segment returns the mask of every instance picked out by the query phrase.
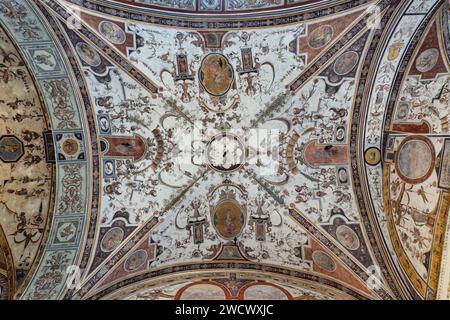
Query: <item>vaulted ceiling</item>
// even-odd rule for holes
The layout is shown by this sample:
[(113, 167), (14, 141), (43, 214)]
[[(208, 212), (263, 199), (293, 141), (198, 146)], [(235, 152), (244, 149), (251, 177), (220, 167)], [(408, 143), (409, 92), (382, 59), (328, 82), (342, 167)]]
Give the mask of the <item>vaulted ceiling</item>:
[(450, 1), (438, 0), (319, 1), (297, 0), (0, 0), (0, 299), (449, 299), (450, 267), (449, 253), (450, 155), (449, 111), (450, 101)]

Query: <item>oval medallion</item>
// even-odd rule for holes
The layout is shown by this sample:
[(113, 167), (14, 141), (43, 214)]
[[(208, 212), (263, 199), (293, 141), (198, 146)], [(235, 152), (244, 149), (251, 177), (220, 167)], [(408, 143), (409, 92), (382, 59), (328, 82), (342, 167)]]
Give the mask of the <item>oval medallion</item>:
[(344, 184), (348, 182), (348, 174), (346, 169), (344, 168), (339, 168), (338, 170), (338, 174), (339, 182), (342, 184)]
[(215, 210), (212, 219), (213, 225), (215, 229), (219, 236), (227, 240), (231, 240), (240, 235), (244, 227), (245, 223), (245, 217), (242, 211), (240, 206), (236, 203), (231, 201), (227, 201), (218, 205)]
[(83, 42), (79, 42), (76, 46), (76, 50), (80, 58), (87, 64), (93, 67), (99, 67), (101, 63), (101, 59), (99, 54), (89, 45)]
[(415, 63), (416, 69), (420, 72), (427, 72), (433, 69), (437, 62), (438, 61), (439, 53), (438, 49), (434, 48), (430, 48), (422, 52), (416, 60), (416, 65)]
[(143, 264), (144, 265), (147, 260), (148, 256), (148, 254), (146, 250), (140, 249), (135, 252), (130, 256), (127, 258), (124, 264), (124, 268), (127, 272), (131, 272), (136, 270), (140, 268)]
[(344, 141), (346, 132), (345, 133), (345, 129), (344, 127), (340, 127), (336, 130), (336, 134), (335, 136), (337, 141), (340, 142)]
[(401, 179), (408, 183), (415, 184), (425, 181), (432, 173), (435, 162), (435, 153), (433, 145), (426, 137), (420, 136), (412, 136), (403, 140), (398, 149), (395, 162), (397, 172)]
[(332, 272), (336, 270), (336, 265), (333, 259), (326, 253), (320, 250), (317, 250), (313, 252), (312, 257), (313, 262), (318, 266), (323, 269), (327, 271)]
[(102, 239), (101, 244), (101, 250), (105, 252), (110, 252), (114, 250), (122, 241), (124, 237), (124, 230), (118, 227), (114, 227), (106, 232)]
[(358, 237), (356, 233), (349, 227), (345, 225), (340, 225), (336, 230), (336, 236), (339, 242), (345, 247), (350, 250), (357, 250), (360, 246), (360, 242)]
[(119, 45), (124, 43), (126, 39), (126, 36), (123, 30), (117, 25), (109, 21), (102, 21), (99, 25), (99, 32), (110, 42), (114, 44), (118, 44)]
[(311, 48), (316, 49), (317, 49), (321, 48), (325, 46), (332, 40), (333, 32), (333, 28), (329, 25), (322, 25), (316, 29), (311, 32), (308, 39), (308, 44)]
[(349, 73), (354, 69), (358, 62), (359, 58), (359, 56), (357, 52), (352, 51), (348, 51), (339, 56), (336, 61), (334, 65), (334, 71), (337, 75), (341, 75), (341, 76), (345, 75)]
[(209, 94), (216, 96), (221, 96), (227, 93), (230, 89), (234, 80), (234, 73), (232, 67), (226, 57), (221, 54), (215, 53), (211, 53), (206, 56), (203, 60), (201, 64), (199, 75), (199, 79), (202, 86)]

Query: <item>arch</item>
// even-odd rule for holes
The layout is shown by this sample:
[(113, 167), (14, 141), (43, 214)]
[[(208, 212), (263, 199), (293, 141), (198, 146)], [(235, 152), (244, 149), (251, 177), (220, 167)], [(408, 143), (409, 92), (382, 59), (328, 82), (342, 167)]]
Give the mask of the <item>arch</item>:
[(312, 284), (319, 284), (353, 298), (365, 300), (370, 298), (361, 292), (327, 276), (322, 276), (320, 274), (274, 266), (263, 265), (251, 262), (210, 262), (198, 264), (181, 264), (177, 266), (147, 271), (107, 285), (98, 289), (84, 297), (86, 299), (103, 299), (115, 294), (119, 291), (135, 287), (147, 281), (167, 276), (178, 276), (191, 273), (208, 272), (208, 273), (229, 271), (233, 270), (241, 272), (263, 274), (269, 276), (280, 276), (299, 281), (305, 281)]
[[(223, 293), (226, 300), (231, 300), (232, 296), (227, 287), (219, 283), (211, 281), (201, 281), (197, 282), (191, 283), (185, 286), (178, 291), (174, 299), (175, 300), (182, 300), (183, 294), (185, 294), (194, 287), (197, 286), (214, 286), (220, 289)], [(205, 299), (208, 300), (210, 299)]]
[[(278, 289), (281, 292), (286, 296), (287, 300), (293, 300), (292, 296), (287, 290), (280, 286), (275, 284), (264, 281), (259, 281), (255, 283), (250, 283), (241, 288), (238, 294), (238, 299), (241, 300), (247, 300), (249, 299), (245, 299), (245, 294), (248, 289), (257, 286), (265, 286)], [(264, 296), (264, 300), (273, 300), (273, 297), (266, 296), (265, 298)]]

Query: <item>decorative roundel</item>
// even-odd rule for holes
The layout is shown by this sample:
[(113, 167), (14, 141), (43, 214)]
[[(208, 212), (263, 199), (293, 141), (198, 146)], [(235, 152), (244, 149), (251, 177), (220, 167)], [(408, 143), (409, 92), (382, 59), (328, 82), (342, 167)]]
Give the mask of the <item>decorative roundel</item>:
[(72, 156), (76, 154), (77, 153), (79, 149), (79, 145), (77, 141), (73, 139), (68, 139), (63, 142), (62, 149), (66, 155)]
[(107, 133), (111, 131), (111, 125), (109, 120), (107, 116), (105, 115), (100, 115), (98, 118), (98, 123), (100, 131), (100, 133)]
[(345, 225), (340, 225), (336, 230), (336, 236), (339, 242), (346, 248), (350, 250), (357, 250), (360, 246), (360, 242), (358, 237), (356, 233), (349, 227)]
[(348, 179), (349, 179), (347, 171), (345, 168), (339, 168), (337, 177), (338, 175), (339, 182), (343, 184), (348, 183)]
[(321, 26), (311, 32), (308, 39), (308, 44), (311, 48), (316, 49), (322, 48), (323, 47), (327, 45), (332, 40), (333, 34), (333, 30), (332, 26), (328, 25), (321, 25)]
[(114, 227), (106, 232), (102, 239), (101, 244), (101, 250), (105, 252), (110, 252), (114, 250), (122, 241), (124, 237), (124, 232), (122, 228), (118, 227)]
[(96, 50), (86, 43), (82, 42), (80, 42), (76, 44), (76, 50), (80, 58), (87, 64), (92, 67), (97, 67), (101, 65), (101, 59), (100, 55), (96, 52)]
[(416, 68), (419, 72), (427, 72), (433, 69), (437, 62), (439, 57), (439, 50), (435, 48), (429, 48), (421, 53), (416, 60), (415, 64)]
[(312, 259), (315, 264), (326, 271), (333, 272), (336, 270), (336, 265), (333, 259), (326, 253), (320, 250), (317, 250), (312, 253)]
[(199, 73), (199, 79), (202, 86), (209, 94), (216, 96), (223, 96), (230, 90), (234, 80), (234, 72), (232, 67), (228, 60), (224, 55), (217, 53), (210, 53), (202, 61)]
[(135, 251), (132, 255), (131, 255), (125, 260), (124, 267), (125, 271), (130, 272), (132, 272), (138, 269), (145, 264), (148, 258), (148, 254), (146, 250), (142, 249)]
[(114, 175), (114, 160), (110, 159), (104, 161), (104, 170), (105, 176), (109, 177)]
[(117, 25), (109, 21), (102, 21), (99, 25), (99, 32), (109, 41), (114, 44), (118, 44), (119, 45), (125, 43), (126, 39), (126, 36), (123, 30)]
[(338, 57), (334, 65), (334, 72), (338, 75), (343, 76), (351, 72), (356, 66), (358, 62), (359, 58), (359, 56), (357, 52), (353, 51), (349, 51), (342, 54), (342, 55)]
[(408, 183), (413, 184), (421, 183), (422, 182), (429, 178), (433, 171), (435, 163), (435, 152), (433, 144), (428, 138), (421, 136), (411, 136), (404, 139), (401, 143), (396, 154), (395, 165), (397, 173), (401, 179)]
[(379, 149), (375, 147), (370, 147), (372, 148), (368, 148), (365, 152), (364, 157), (366, 163), (372, 166), (374, 166), (380, 163), (381, 159), (381, 153)]
[(227, 133), (223, 133), (212, 138), (208, 144), (206, 149), (207, 160), (211, 168), (220, 172), (229, 172), (237, 170), (245, 164), (246, 152), (243, 142), (236, 136)]
[(233, 239), (241, 234), (245, 226), (245, 216), (239, 204), (233, 201), (224, 201), (216, 207), (212, 216), (212, 223), (214, 228), (220, 237), (229, 240)]

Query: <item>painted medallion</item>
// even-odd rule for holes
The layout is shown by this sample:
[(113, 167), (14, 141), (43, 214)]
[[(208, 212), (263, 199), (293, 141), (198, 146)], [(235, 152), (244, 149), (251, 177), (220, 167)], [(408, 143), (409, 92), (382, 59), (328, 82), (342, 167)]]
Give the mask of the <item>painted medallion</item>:
[(322, 48), (323, 47), (327, 45), (332, 40), (333, 34), (333, 28), (329, 25), (322, 25), (316, 29), (311, 32), (308, 39), (308, 44), (311, 48), (316, 49)]
[(212, 217), (213, 225), (220, 237), (231, 240), (240, 235), (244, 227), (245, 223), (245, 217), (240, 206), (236, 203), (232, 201), (225, 201), (218, 205), (215, 210)]
[(127, 258), (124, 264), (124, 268), (127, 272), (131, 272), (136, 270), (143, 266), (147, 260), (148, 258), (148, 254), (146, 250), (140, 249), (135, 252)]
[(19, 139), (14, 136), (9, 135), (5, 135), (0, 138), (0, 159), (5, 162), (15, 162), (19, 160), (23, 156), (24, 152), (24, 148), (23, 144)]
[(122, 241), (124, 237), (124, 230), (118, 227), (115, 227), (111, 229), (103, 236), (103, 238), (101, 242), (101, 247), (102, 251), (106, 252), (110, 252), (114, 250)]
[(429, 48), (421, 53), (417, 59), (415, 64), (416, 68), (419, 72), (427, 72), (433, 69), (437, 62), (438, 61), (439, 53), (438, 49), (434, 48)]
[(124, 43), (126, 39), (126, 36), (123, 30), (117, 25), (109, 21), (102, 21), (99, 25), (99, 32), (110, 42), (114, 44), (118, 44), (119, 45)]
[(332, 272), (336, 270), (336, 265), (333, 259), (326, 253), (320, 250), (317, 250), (313, 252), (312, 257), (313, 262), (318, 266), (323, 269), (327, 271)]
[(101, 59), (99, 54), (89, 45), (83, 42), (79, 42), (76, 46), (76, 50), (80, 58), (87, 64), (92, 67), (96, 67), (100, 66), (101, 62)]
[(373, 166), (378, 164), (381, 160), (381, 153), (379, 149), (375, 147), (370, 147), (372, 148), (368, 148), (365, 152), (364, 157), (366, 163)]
[(432, 173), (435, 161), (435, 153), (433, 145), (427, 138), (420, 136), (413, 137), (409, 137), (402, 141), (397, 153), (396, 164), (397, 174), (406, 182), (414, 184), (422, 182), (428, 178)]
[(226, 57), (221, 54), (213, 53), (206, 56), (203, 60), (200, 68), (199, 77), (200, 82), (203, 88), (210, 94), (216, 96), (221, 96), (227, 93), (230, 89), (233, 83), (234, 79), (234, 73), (232, 67)]
[(350, 250), (357, 250), (360, 246), (360, 242), (358, 237), (356, 233), (349, 227), (345, 225), (340, 225), (336, 230), (336, 236), (339, 242), (345, 247)]
[(341, 76), (349, 74), (356, 66), (358, 62), (359, 58), (359, 56), (357, 52), (351, 51), (349, 51), (342, 54), (342, 55), (338, 57), (334, 65), (334, 71), (337, 75), (341, 75)]
[(64, 141), (62, 145), (62, 149), (67, 155), (72, 156), (76, 154), (78, 152), (79, 146), (78, 142), (74, 139), (68, 139)]

